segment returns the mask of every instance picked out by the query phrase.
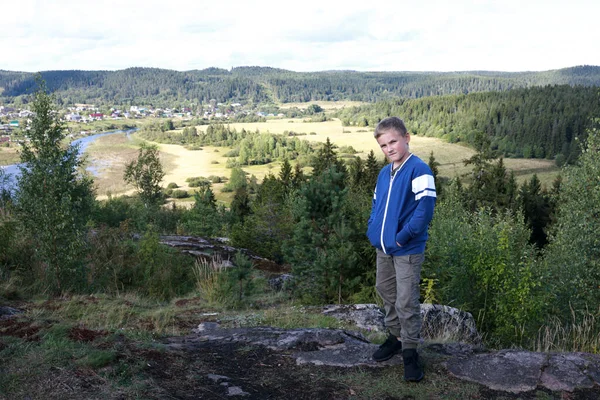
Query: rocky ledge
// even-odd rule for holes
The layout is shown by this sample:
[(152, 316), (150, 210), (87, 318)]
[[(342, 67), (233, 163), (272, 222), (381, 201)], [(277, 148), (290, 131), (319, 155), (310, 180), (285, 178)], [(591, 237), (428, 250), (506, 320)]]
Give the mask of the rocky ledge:
[[(440, 364), (454, 377), (484, 385), (492, 390), (516, 393), (528, 392), (537, 388), (546, 388), (552, 391), (562, 391), (571, 392), (577, 389), (600, 388), (600, 356), (586, 353), (540, 353), (512, 350), (489, 352), (477, 345), (455, 342), (453, 343), (425, 343), (420, 348), (421, 359), (426, 370), (428, 365)], [(331, 329), (281, 329), (265, 327), (222, 329), (215, 323), (206, 323), (200, 325), (192, 335), (167, 339), (167, 347), (173, 350), (183, 350), (192, 351), (208, 343), (236, 343), (254, 346), (263, 346), (276, 351), (288, 352), (295, 359), (297, 364), (312, 364), (318, 366), (353, 367), (358, 366), (378, 368), (402, 364), (402, 358), (397, 356), (388, 361), (379, 363), (372, 360), (371, 356), (378, 346), (369, 342), (360, 332), (347, 330)]]
[[(440, 366), (456, 378), (480, 384), (496, 391), (502, 391), (516, 394), (544, 388), (552, 391), (572, 392), (578, 389), (597, 389), (600, 397), (600, 355), (584, 353), (541, 353), (518, 350), (487, 351), (483, 346), (471, 314), (448, 306), (424, 304), (420, 307), (423, 318), (422, 336), (424, 340), (419, 349), (424, 367)], [(383, 368), (394, 365), (402, 365), (402, 358), (397, 356), (388, 361), (379, 363), (372, 360), (372, 355), (379, 345), (371, 343), (360, 331), (337, 329), (284, 329), (263, 327), (222, 329), (218, 322), (205, 322), (198, 326), (190, 336), (167, 338), (167, 347), (171, 349), (193, 351), (208, 344), (237, 343), (252, 346), (261, 346), (288, 354), (294, 358), (297, 364), (310, 364), (318, 366)], [(332, 305), (321, 307), (321, 312), (365, 331), (384, 331), (383, 314), (376, 304), (359, 304), (355, 305)]]

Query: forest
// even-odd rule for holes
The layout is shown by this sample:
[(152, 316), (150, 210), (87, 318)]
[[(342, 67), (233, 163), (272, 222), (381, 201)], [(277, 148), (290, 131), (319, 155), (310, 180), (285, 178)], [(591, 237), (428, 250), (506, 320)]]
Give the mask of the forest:
[[(41, 75), (52, 92), (56, 93), (59, 105), (82, 103), (116, 106), (137, 105), (153, 105), (157, 107), (177, 106), (207, 103), (212, 99), (218, 102), (238, 102), (252, 104), (302, 102), (322, 100), (336, 101), (349, 100), (370, 102), (398, 98), (411, 98), (480, 92), (501, 91), (547, 85), (600, 86), (600, 66), (577, 66), (557, 70), (534, 72), (504, 72), (482, 71), (448, 72), (374, 72), (340, 71), (297, 72), (265, 67), (237, 67), (230, 70), (211, 68), (201, 70), (181, 71), (139, 67), (113, 71), (82, 71), (78, 70), (42, 71)], [(36, 87), (34, 73), (0, 70), (0, 103), (28, 103)]]
[(484, 133), (491, 141), (491, 148), (506, 157), (543, 158), (556, 159), (559, 165), (575, 160), (579, 152), (578, 140), (584, 140), (588, 129), (593, 128), (593, 118), (600, 115), (600, 93), (597, 87), (590, 87), (559, 85), (516, 89), (503, 92), (491, 92), (427, 97), (416, 99), (393, 99), (342, 110), (334, 114), (346, 125), (368, 126), (373, 127), (383, 118), (394, 115), (402, 115), (406, 119), (408, 128), (411, 133), (441, 138), (452, 143), (462, 142), (476, 147), (476, 138), (479, 133)]

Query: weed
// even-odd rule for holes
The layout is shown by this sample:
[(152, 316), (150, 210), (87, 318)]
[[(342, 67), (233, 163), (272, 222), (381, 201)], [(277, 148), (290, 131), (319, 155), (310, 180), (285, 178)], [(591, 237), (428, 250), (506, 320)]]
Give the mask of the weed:
[(600, 353), (600, 323), (598, 315), (587, 310), (579, 319), (572, 308), (571, 321), (567, 323), (556, 317), (552, 318), (549, 322), (540, 328), (533, 347), (535, 351), (542, 352), (558, 351), (559, 352), (585, 352), (597, 354)]

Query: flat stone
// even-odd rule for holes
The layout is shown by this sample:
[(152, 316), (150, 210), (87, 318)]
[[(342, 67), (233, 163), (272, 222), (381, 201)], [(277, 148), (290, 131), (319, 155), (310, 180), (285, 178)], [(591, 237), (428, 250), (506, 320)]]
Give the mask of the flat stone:
[(216, 383), (218, 383), (222, 381), (226, 381), (230, 379), (229, 377), (220, 375), (213, 374), (209, 374), (207, 375), (208, 379), (209, 379)]
[(382, 362), (376, 362), (372, 359), (372, 355), (380, 346), (371, 344), (372, 345), (343, 345), (322, 349), (318, 351), (304, 352), (297, 352), (292, 355), (296, 358), (296, 365), (309, 364), (320, 366), (351, 367), (357, 366), (376, 367), (383, 367), (393, 365), (400, 365), (403, 363), (401, 354), (398, 354), (388, 361)]
[(588, 361), (576, 354), (567, 353), (565, 354), (556, 354), (550, 356), (547, 367), (543, 371), (540, 380), (541, 385), (553, 391), (567, 391), (571, 392), (577, 388), (593, 388), (594, 382), (586, 375), (584, 371), (589, 364)]
[(240, 387), (234, 386), (230, 386), (232, 387), (228, 387), (228, 391), (227, 395), (230, 396), (248, 396), (249, 394), (241, 389)]
[(448, 362), (448, 371), (455, 377), (484, 385), (494, 390), (518, 393), (534, 390), (538, 384), (542, 368), (546, 360), (545, 354), (523, 351), (501, 351), (497, 353), (479, 354), (464, 358), (454, 358)]

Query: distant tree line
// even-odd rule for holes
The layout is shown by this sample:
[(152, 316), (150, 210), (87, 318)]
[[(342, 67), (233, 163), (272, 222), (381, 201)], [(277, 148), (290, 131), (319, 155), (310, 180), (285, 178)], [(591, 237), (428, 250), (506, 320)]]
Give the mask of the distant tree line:
[[(454, 72), (380, 72), (330, 71), (304, 73), (265, 67), (240, 67), (229, 70), (214, 68), (201, 70), (179, 71), (151, 68), (131, 68), (115, 71), (89, 71), (69, 70), (40, 72), (49, 89), (55, 93), (59, 104), (89, 103), (118, 105), (139, 104), (150, 104), (161, 107), (176, 104), (193, 104), (208, 103), (211, 99), (220, 102), (240, 102), (257, 104), (268, 102), (303, 102), (321, 100), (351, 100), (371, 102), (399, 97), (410, 98), (492, 91), (505, 91), (517, 88), (548, 85), (567, 85), (600, 86), (600, 66), (579, 66), (565, 69), (540, 72), (516, 72), (512, 73), (480, 71)], [(29, 102), (35, 86), (34, 73), (0, 71), (0, 102)]]
[(559, 165), (575, 160), (579, 152), (579, 145), (576, 140), (585, 138), (586, 130), (593, 126), (592, 117), (600, 114), (600, 93), (597, 88), (589, 87), (561, 85), (553, 85), (500, 92), (474, 93), (466, 95), (455, 95), (428, 97), (417, 99), (397, 99), (382, 101), (375, 104), (348, 108), (340, 111), (336, 114), (344, 125), (374, 126), (383, 118), (393, 115), (401, 115), (406, 119), (409, 130), (415, 134), (442, 138), (453, 143), (461, 141), (475, 146), (478, 135), (485, 134), (491, 142), (491, 148), (508, 157), (543, 158), (556, 158)]

